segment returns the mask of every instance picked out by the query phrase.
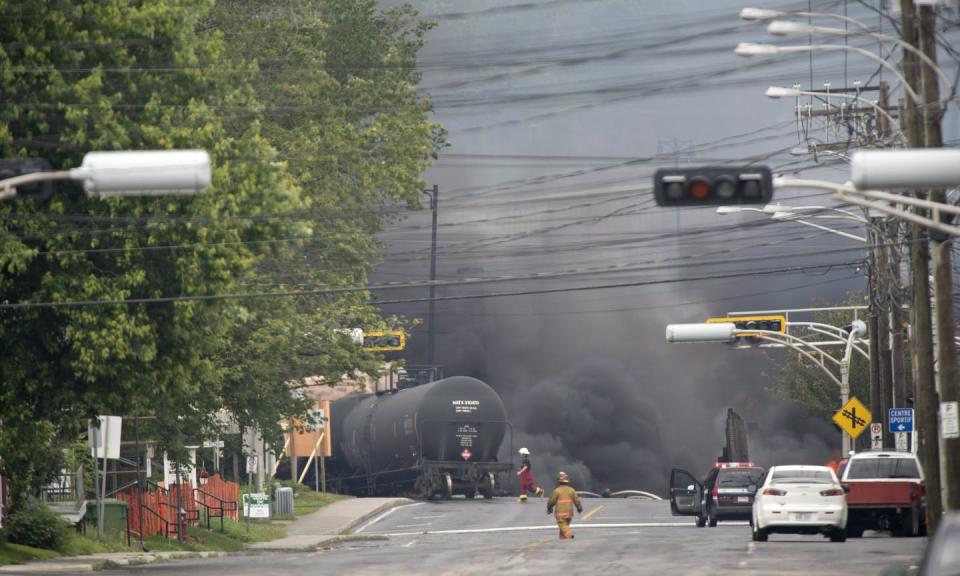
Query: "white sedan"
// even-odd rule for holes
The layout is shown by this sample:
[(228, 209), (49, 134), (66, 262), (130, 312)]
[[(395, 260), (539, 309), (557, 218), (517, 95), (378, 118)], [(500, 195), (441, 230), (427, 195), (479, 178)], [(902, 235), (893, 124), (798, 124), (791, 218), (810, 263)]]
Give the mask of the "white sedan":
[(752, 511), (753, 541), (767, 541), (769, 533), (823, 534), (835, 542), (846, 541), (847, 509), (845, 492), (832, 469), (825, 466), (790, 465), (770, 467), (755, 497)]

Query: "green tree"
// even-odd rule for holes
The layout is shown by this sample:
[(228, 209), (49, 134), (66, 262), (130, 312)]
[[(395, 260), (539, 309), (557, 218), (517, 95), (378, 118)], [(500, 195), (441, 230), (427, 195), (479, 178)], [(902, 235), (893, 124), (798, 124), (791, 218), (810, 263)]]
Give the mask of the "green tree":
[[(211, 414), (225, 406), (268, 432), (280, 418), (305, 408), (289, 393), (287, 381), (316, 373), (333, 378), (356, 369), (370, 369), (377, 361), (332, 329), (382, 324), (365, 291), (345, 295), (216, 299), (216, 295), (363, 285), (376, 257), (375, 233), (384, 217), (383, 205), (398, 201), (416, 203), (421, 172), (442, 135), (427, 119), (428, 104), (416, 94), (413, 61), (424, 29), (409, 9), (380, 14), (371, 2), (215, 3), (211, 0), (132, 3), (118, 0), (74, 4), (51, 0), (15, 4), (0, 0), (0, 100), (0, 155), (4, 157), (46, 157), (57, 168), (75, 167), (87, 149), (205, 148), (212, 154), (213, 187), (199, 198), (87, 199), (76, 187), (64, 186), (49, 200), (0, 202), (0, 302), (18, 304), (0, 308), (0, 471), (35, 487), (45, 476), (24, 466), (57, 468), (56, 458), (31, 463), (29, 450), (71, 438), (84, 419), (98, 413), (154, 415), (144, 433), (174, 452), (212, 426)], [(356, 42), (365, 49), (344, 54), (345, 67), (326, 62), (322, 32), (331, 29), (350, 37), (349, 27), (377, 37)], [(323, 67), (348, 68), (361, 57), (385, 64), (380, 71), (337, 79)], [(257, 37), (242, 19), (263, 13), (277, 26)], [(290, 8), (309, 16), (300, 34), (284, 35), (284, 27), (297, 24), (279, 12)], [(146, 299), (140, 303), (52, 306), (45, 303)], [(323, 21), (322, 16), (350, 14), (342, 26)], [(239, 18), (231, 30), (221, 19), (234, 8)]]

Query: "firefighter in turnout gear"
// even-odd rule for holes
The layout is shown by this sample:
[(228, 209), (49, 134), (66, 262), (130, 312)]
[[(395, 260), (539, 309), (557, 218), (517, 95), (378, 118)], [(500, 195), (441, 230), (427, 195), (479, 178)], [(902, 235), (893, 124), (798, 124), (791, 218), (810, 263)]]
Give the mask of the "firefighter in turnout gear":
[(570, 527), (574, 507), (581, 515), (583, 511), (581, 501), (575, 489), (571, 486), (568, 475), (564, 472), (560, 472), (557, 479), (558, 485), (552, 493), (547, 503), (547, 514), (554, 513), (560, 532), (560, 539), (573, 539), (574, 535)]
[(519, 502), (526, 502), (528, 492), (540, 497), (544, 497), (544, 490), (536, 484), (530, 463), (529, 457), (530, 453), (528, 449), (524, 447), (518, 451), (521, 457), (521, 467), (518, 475), (520, 478), (520, 489)]

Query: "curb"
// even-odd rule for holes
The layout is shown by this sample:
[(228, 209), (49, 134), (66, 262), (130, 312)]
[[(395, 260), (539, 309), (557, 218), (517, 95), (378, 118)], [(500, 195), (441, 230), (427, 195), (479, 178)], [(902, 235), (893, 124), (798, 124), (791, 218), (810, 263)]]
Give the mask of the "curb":
[(351, 531), (358, 526), (363, 524), (379, 515), (384, 513), (391, 509), (416, 502), (408, 498), (397, 498), (383, 504), (375, 509), (354, 520), (341, 530), (340, 536), (349, 536)]
[(112, 558), (99, 556), (83, 557), (85, 556), (63, 557), (47, 560), (32, 561), (21, 564), (12, 564), (0, 567), (0, 573), (24, 574), (37, 573), (57, 573), (74, 574), (80, 572), (93, 572), (115, 568), (138, 566), (180, 559), (203, 558), (214, 558), (226, 556), (227, 552), (219, 551), (209, 551), (185, 552), (173, 551), (171, 552), (139, 553), (128, 553), (123, 557)]

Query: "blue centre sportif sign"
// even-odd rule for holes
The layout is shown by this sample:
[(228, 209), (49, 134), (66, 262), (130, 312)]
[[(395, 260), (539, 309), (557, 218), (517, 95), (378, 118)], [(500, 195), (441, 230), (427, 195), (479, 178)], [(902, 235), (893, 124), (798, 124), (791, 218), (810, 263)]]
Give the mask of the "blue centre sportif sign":
[(913, 432), (914, 422), (914, 409), (910, 408), (890, 408), (888, 414), (889, 431), (893, 433), (904, 432)]

